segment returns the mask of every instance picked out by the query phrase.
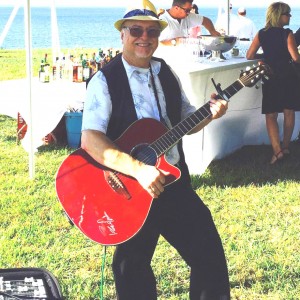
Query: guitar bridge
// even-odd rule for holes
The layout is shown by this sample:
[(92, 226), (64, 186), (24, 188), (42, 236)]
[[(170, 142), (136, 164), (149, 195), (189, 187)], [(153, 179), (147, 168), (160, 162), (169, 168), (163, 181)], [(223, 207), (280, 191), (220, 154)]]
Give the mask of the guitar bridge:
[(106, 180), (109, 185), (115, 192), (129, 200), (131, 199), (131, 196), (127, 190), (125, 186), (122, 182), (118, 176), (119, 175), (115, 172), (109, 171), (104, 171), (104, 176)]

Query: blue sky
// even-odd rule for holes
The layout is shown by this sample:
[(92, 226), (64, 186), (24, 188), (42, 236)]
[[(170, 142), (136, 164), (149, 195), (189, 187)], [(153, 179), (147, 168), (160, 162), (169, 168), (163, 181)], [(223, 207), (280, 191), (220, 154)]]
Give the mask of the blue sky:
[[(114, 0), (110, 1), (100, 0), (54, 0), (56, 4), (58, 6), (96, 6), (125, 7), (130, 4), (135, 0)], [(234, 7), (238, 7), (242, 6), (249, 7), (266, 7), (275, 0), (230, 0)], [(201, 7), (217, 7), (220, 5), (226, 4), (228, 0), (194, 0), (194, 3)], [(168, 8), (171, 6), (172, 0), (152, 0), (153, 4), (158, 8)], [(48, 6), (53, 0), (30, 0), (31, 6)], [(300, 0), (284, 0), (284, 2), (288, 3), (291, 7), (300, 7)], [(19, 0), (1, 0), (0, 5), (9, 5), (14, 6)], [(26, 1), (22, 0), (21, 2)]]

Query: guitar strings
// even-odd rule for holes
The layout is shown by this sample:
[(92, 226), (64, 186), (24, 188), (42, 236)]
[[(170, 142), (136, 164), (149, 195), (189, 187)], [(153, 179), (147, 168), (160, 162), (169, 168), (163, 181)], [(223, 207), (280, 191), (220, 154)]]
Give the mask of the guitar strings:
[[(206, 110), (206, 105), (210, 102), (208, 102), (189, 117), (182, 121), (149, 145), (148, 145), (146, 149), (143, 153), (146, 158), (141, 161), (146, 164), (150, 164), (152, 160), (152, 156), (151, 155), (153, 151), (155, 152), (157, 157), (169, 150), (173, 145), (173, 137), (176, 136), (176, 132), (181, 139), (183, 135), (180, 134), (178, 130), (182, 131), (180, 126), (183, 126), (185, 130), (189, 128), (184, 127), (184, 122), (192, 121), (192, 117), (196, 117), (200, 122), (207, 118), (211, 115), (210, 111)], [(242, 81), (247, 81), (257, 75), (257, 71), (252, 72), (245, 72), (247, 73), (238, 79)], [(231, 85), (222, 92), (224, 93), (228, 93), (229, 97), (233, 96), (229, 91), (230, 88), (233, 88), (236, 92), (240, 90)], [(203, 119), (201, 120), (197, 117), (197, 113), (200, 113)], [(207, 116), (200, 111), (205, 109)], [(172, 143), (167, 143), (170, 138)], [(193, 129), (195, 127), (191, 127), (189, 130)], [(261, 70), (258, 67), (257, 70)], [(151, 69), (150, 67), (150, 71), (152, 71)], [(173, 134), (174, 131), (174, 136)]]

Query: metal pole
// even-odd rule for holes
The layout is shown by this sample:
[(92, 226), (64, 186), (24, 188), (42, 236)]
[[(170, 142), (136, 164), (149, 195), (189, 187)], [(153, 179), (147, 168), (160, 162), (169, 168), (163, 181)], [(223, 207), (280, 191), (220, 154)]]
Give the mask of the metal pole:
[(227, 32), (229, 36), (230, 34), (230, 2), (231, 1), (227, 0), (227, 4), (225, 8), (225, 13), (227, 21)]
[(32, 107), (32, 79), (33, 75), (32, 68), (32, 46), (31, 39), (32, 41), (31, 34), (31, 17), (30, 0), (24, 1), (24, 18), (25, 38), (26, 60), (27, 81), (27, 85), (28, 89), (27, 98), (29, 110), (29, 115), (28, 134), (30, 134), (30, 138), (29, 159), (29, 175), (30, 179), (33, 179), (35, 174), (34, 165), (34, 153), (33, 140)]
[(1, 47), (8, 32), (15, 17), (19, 9), (21, 2), (17, 2), (19, 3), (16, 3), (14, 8), (6, 24), (4, 29), (1, 34), (0, 39), (0, 47)]
[(51, 31), (52, 39), (52, 52), (53, 62), (55, 62), (56, 55), (57, 56), (59, 56), (60, 52), (60, 42), (58, 29), (57, 18), (56, 9), (55, 0), (52, 0), (51, 5), (51, 25), (52, 33)]

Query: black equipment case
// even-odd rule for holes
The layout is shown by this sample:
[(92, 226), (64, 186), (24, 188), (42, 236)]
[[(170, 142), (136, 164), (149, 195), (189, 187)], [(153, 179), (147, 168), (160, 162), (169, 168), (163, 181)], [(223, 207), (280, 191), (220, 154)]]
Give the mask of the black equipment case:
[(45, 300), (63, 300), (63, 298), (59, 284), (56, 278), (48, 271), (44, 269), (40, 268), (13, 268), (11, 269), (0, 269), (0, 300), (10, 300), (21, 299), (30, 300), (34, 299)]

